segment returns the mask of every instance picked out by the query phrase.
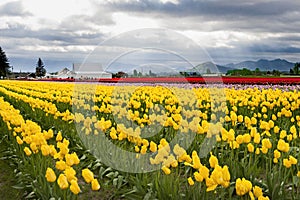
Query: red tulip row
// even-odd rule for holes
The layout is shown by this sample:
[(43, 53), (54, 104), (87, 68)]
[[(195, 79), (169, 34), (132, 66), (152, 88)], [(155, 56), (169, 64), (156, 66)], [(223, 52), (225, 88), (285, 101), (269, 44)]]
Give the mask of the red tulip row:
[(42, 79), (42, 81), (51, 81), (78, 82), (97, 82), (120, 83), (186, 83), (209, 84), (215, 83), (234, 84), (300, 84), (300, 77), (226, 77), (215, 76), (211, 77), (139, 77), (117, 78), (102, 79), (80, 80), (68, 78), (56, 78)]

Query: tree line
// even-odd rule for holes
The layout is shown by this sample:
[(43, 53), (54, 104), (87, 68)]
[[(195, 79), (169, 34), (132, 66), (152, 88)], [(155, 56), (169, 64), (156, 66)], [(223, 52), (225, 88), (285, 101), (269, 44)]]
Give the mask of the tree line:
[(266, 71), (262, 71), (258, 68), (256, 68), (256, 69), (252, 71), (246, 68), (242, 68), (244, 69), (240, 69), (228, 70), (226, 74), (226, 75), (237, 76), (262, 76), (267, 75), (280, 76), (281, 72), (278, 70)]
[[(0, 78), (4, 78), (7, 77), (13, 73), (13, 66), (10, 66), (9, 61), (9, 60), (6, 55), (5, 51), (0, 47)], [(36, 64), (35, 73), (34, 73), (30, 76), (37, 77), (42, 77), (46, 75), (46, 70), (43, 62), (40, 57)]]
[(0, 46), (0, 78), (3, 77), (7, 77), (7, 76), (10, 72), (11, 65), (10, 67), (9, 62), (9, 61), (5, 53)]
[[(281, 72), (279, 70), (265, 71), (260, 71), (259, 67), (252, 71), (246, 68), (242, 68), (244, 69), (238, 69), (228, 70), (226, 74), (226, 75), (239, 76), (262, 76), (267, 75), (280, 76)], [(294, 67), (291, 69), (290, 70), (289, 74), (292, 75), (300, 75), (300, 63), (295, 63)]]
[(300, 71), (300, 63), (295, 63), (294, 68), (290, 69), (290, 74), (292, 74), (299, 75), (300, 73), (299, 69)]

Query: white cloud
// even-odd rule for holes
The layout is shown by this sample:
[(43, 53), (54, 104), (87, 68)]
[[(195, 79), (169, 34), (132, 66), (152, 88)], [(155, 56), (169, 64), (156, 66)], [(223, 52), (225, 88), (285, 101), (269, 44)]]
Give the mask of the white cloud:
[(23, 5), (21, 1), (7, 1), (3, 0), (5, 1), (1, 1), (0, 6), (0, 16), (12, 16), (12, 17), (16, 16), (20, 16), (25, 17), (31, 15), (31, 13), (26, 10)]
[(91, 4), (89, 1), (76, 0), (43, 0), (44, 1), (38, 0), (23, 0), (25, 6), (35, 17), (40, 18), (44, 18), (54, 20), (59, 22), (60, 21), (69, 16), (74, 15), (87, 14), (93, 12), (93, 7), (92, 9)]
[(130, 31), (138, 29), (147, 28), (157, 28), (160, 26), (159, 25), (156, 19), (146, 18), (148, 17), (142, 17), (136, 16), (121, 12), (117, 12), (112, 14), (112, 17), (116, 24), (115, 25), (110, 27), (111, 31), (111, 34), (114, 35)]
[(175, 4), (179, 4), (179, 1), (177, 0), (160, 0), (163, 4), (170, 3)]

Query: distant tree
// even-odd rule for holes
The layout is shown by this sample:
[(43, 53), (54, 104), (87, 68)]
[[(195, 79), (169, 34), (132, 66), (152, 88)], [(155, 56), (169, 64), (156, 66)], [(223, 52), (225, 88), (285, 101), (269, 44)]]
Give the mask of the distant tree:
[(294, 68), (293, 67), (294, 74), (298, 75), (299, 73), (299, 71), (300, 63), (295, 63)]
[(46, 69), (45, 71), (43, 60), (42, 62), (41, 58), (39, 58), (36, 66), (36, 76), (39, 77), (45, 76), (46, 72)]
[(136, 77), (138, 76), (138, 73), (136, 69), (134, 69), (133, 72), (133, 76)]
[(182, 76), (187, 77), (187, 72), (185, 72), (181, 71), (180, 74)]
[(226, 73), (226, 75), (233, 75), (233, 70), (228, 70)]
[(128, 74), (122, 71), (120, 71), (118, 72), (114, 74), (113, 73), (113, 77), (118, 78), (123, 78), (121, 77), (125, 78), (123, 77), (128, 77)]
[(8, 58), (7, 58), (5, 53), (0, 46), (0, 77), (6, 77), (7, 75), (10, 71), (9, 69), (10, 69)]
[(206, 71), (207, 74), (211, 74), (211, 71), (208, 67)]
[(290, 74), (294, 74), (294, 70), (292, 69), (290, 69)]
[(274, 76), (280, 76), (280, 71), (276, 70), (273, 70), (272, 73)]
[(155, 77), (157, 75), (150, 70), (149, 71), (149, 76), (151, 77)]
[(253, 75), (253, 72), (251, 70), (244, 68), (242, 69), (240, 69), (228, 70), (226, 74), (228, 75), (237, 76), (246, 76)]
[(254, 70), (254, 74), (257, 75), (261, 75), (261, 72), (259, 68), (257, 68)]
[(142, 77), (143, 76), (142, 72), (138, 72), (137, 76), (138, 74), (138, 77)]
[(151, 72), (153, 71), (149, 70), (149, 76), (151, 77), (153, 73)]
[(249, 75), (253, 75), (252, 71), (246, 68), (243, 68), (241, 71), (241, 75), (245, 76)]

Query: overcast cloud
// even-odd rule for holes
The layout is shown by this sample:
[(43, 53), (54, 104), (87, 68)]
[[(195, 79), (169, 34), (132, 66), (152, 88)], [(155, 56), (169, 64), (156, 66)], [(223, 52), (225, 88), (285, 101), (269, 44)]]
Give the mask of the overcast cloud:
[[(14, 1), (8, 0), (1, 0), (0, 5), (0, 45), (5, 51), (15, 71), (34, 71), (35, 63), (40, 56), (44, 60), (47, 71), (56, 71), (66, 67), (71, 68), (73, 62), (81, 62), (95, 49), (99, 56), (97, 62), (106, 63), (111, 62), (106, 58), (115, 58), (125, 52), (133, 49), (151, 46), (173, 51), (190, 59), (193, 64), (210, 60), (220, 64), (224, 64), (246, 60), (271, 59), (281, 58), (294, 62), (300, 61), (300, 1), (290, 0), (283, 1), (275, 0), (262, 1), (258, 0), (243, 1), (237, 0), (132, 0), (125, 1), (117, 0), (104, 1), (96, 0), (83, 1), (79, 0), (18, 0)], [(141, 29), (146, 32), (150, 30), (145, 28), (165, 29), (167, 33), (173, 36), (163, 35), (163, 31), (158, 31), (159, 35), (144, 34), (140, 31), (132, 30)], [(198, 51), (194, 44), (203, 49), (209, 56), (205, 56)], [(162, 57), (152, 54), (158, 56), (154, 60), (159, 61)], [(104, 46), (96, 48), (99, 44)], [(122, 57), (123, 62), (127, 60)], [(117, 39), (109, 39), (113, 37)]]

